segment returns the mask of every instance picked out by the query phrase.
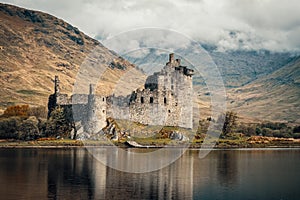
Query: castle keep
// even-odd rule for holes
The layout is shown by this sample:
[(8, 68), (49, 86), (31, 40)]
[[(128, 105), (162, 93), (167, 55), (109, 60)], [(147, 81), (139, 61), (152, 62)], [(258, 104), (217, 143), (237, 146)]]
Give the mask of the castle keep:
[(185, 128), (192, 128), (193, 120), (193, 93), (192, 76), (194, 71), (184, 66), (181, 66), (180, 59), (174, 59), (174, 54), (169, 54), (169, 60), (160, 72), (156, 72), (152, 75), (148, 76), (144, 85), (144, 89), (139, 89), (132, 92), (132, 94), (125, 97), (121, 96), (102, 96), (96, 95), (94, 85), (90, 85), (90, 89), (89, 94), (75, 94), (70, 97), (65, 94), (61, 94), (59, 88), (59, 80), (57, 76), (55, 77), (54, 94), (50, 95), (48, 105), (48, 110), (51, 111), (57, 106), (61, 106), (67, 109), (72, 109), (77, 111), (73, 116), (75, 122), (81, 122), (84, 131), (88, 133), (96, 133), (106, 126), (106, 120), (109, 116), (115, 119), (124, 119), (148, 125), (177, 126)]

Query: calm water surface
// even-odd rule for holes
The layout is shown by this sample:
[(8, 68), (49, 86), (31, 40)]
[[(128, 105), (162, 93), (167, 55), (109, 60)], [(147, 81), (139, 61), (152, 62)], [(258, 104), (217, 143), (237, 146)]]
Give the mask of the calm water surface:
[(95, 159), (84, 149), (0, 149), (0, 199), (231, 199), (300, 199), (300, 149), (278, 149), (256, 150), (215, 150), (202, 159), (198, 159), (198, 150), (187, 150), (181, 158), (172, 164), (160, 170), (148, 173), (134, 174), (118, 171), (104, 165)]

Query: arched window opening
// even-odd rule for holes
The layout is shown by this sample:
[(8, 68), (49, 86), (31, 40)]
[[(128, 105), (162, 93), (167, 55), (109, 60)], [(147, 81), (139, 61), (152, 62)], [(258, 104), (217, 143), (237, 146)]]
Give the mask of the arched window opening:
[(167, 100), (165, 96), (164, 99), (164, 104), (167, 104)]

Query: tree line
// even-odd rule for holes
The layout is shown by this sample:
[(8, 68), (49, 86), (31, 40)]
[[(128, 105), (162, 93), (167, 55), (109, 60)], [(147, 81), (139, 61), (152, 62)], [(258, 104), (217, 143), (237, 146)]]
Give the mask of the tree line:
[(72, 120), (68, 120), (67, 115), (63, 108), (58, 107), (53, 110), (49, 116), (47, 114), (47, 110), (44, 106), (35, 107), (31, 107), (28, 105), (16, 105), (8, 107), (0, 117), (0, 139), (9, 139), (26, 140), (30, 140), (37, 139), (43, 137), (63, 137), (68, 138), (71, 136), (72, 124)]
[[(238, 135), (247, 136), (265, 136), (270, 137), (289, 138), (293, 138), (297, 139), (300, 138), (300, 125), (290, 126), (286, 123), (276, 122), (269, 122), (251, 123), (247, 123), (239, 122), (238, 119), (237, 113), (232, 111), (228, 111), (223, 117), (224, 121), (219, 129), (221, 130), (220, 135), (222, 138), (234, 138)], [(208, 130), (209, 124), (215, 119), (207, 118), (208, 119), (203, 119), (199, 121), (199, 127), (197, 131), (196, 138), (204, 138), (204, 137)]]

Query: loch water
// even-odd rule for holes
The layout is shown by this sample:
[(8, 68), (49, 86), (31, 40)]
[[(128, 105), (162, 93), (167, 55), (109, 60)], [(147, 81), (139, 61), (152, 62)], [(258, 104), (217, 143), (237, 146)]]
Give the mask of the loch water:
[[(224, 150), (213, 150), (205, 158), (199, 158), (199, 150), (189, 148), (179, 159), (163, 168), (155, 171), (143, 173), (133, 173), (123, 172), (112, 168), (99, 161), (84, 148), (16, 148), (8, 149), (2, 148), (0, 152), (0, 199), (122, 199), (228, 199), (232, 200), (239, 199), (300, 199), (300, 149), (246, 149)], [(129, 149), (128, 154), (136, 149)], [(169, 153), (172, 154), (172, 148)]]

